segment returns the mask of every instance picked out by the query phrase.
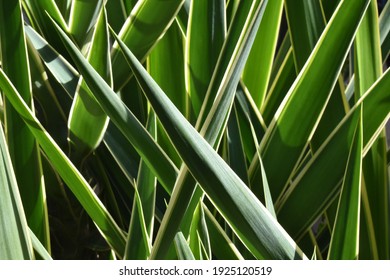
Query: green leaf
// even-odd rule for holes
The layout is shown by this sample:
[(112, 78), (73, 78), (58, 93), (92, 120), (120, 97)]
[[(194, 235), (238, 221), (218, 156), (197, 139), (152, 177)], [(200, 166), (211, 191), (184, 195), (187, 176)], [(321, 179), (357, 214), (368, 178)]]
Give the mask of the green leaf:
[[(390, 6), (389, 1), (383, 10), (380, 17), (379, 18), (379, 31), (380, 41), (382, 56), (382, 63), (385, 68), (386, 66), (386, 62), (387, 58), (390, 53), (390, 15), (389, 17), (390, 11)], [(355, 80), (354, 82), (355, 77), (353, 76), (350, 81), (345, 91), (346, 96), (348, 100), (350, 100), (354, 92), (355, 88)], [(371, 36), (370, 34), (371, 39), (373, 39), (378, 35), (372, 35), (378, 31), (374, 31), (374, 32)], [(377, 20), (375, 19), (371, 19), (375, 21)]]
[(23, 207), (11, 161), (2, 126), (0, 126), (0, 191), (2, 195), (0, 197), (0, 230), (1, 228), (0, 243), (1, 247), (0, 252), (0, 260), (30, 259), (34, 258), (32, 246), (29, 234), (28, 227)]
[(185, 34), (187, 33), (187, 29), (189, 18), (190, 8), (192, 1), (190, 0), (185, 0), (178, 14), (176, 19), (178, 23), (183, 34)]
[[(186, 90), (183, 64), (184, 66), (184, 39), (178, 25), (174, 22), (164, 35), (164, 36), (157, 44), (148, 57), (147, 64), (148, 71), (153, 78), (168, 95), (171, 100), (184, 116), (189, 116), (190, 112), (188, 95)], [(181, 160), (169, 140), (160, 124), (159, 123), (157, 130), (157, 139), (159, 144), (169, 156), (176, 166), (180, 166)], [(141, 91), (138, 94), (143, 95)]]
[(158, 42), (153, 50), (148, 57), (148, 70), (152, 77), (167, 94), (168, 96), (175, 105), (181, 111), (183, 115), (187, 116), (189, 115), (188, 104), (188, 96), (186, 92), (185, 84), (184, 71), (183, 67), (184, 63), (184, 39), (179, 29), (178, 25), (175, 22), (167, 31), (162, 39)]
[(389, 182), (387, 154), (388, 147), (387, 147), (385, 134), (383, 130), (378, 138), (363, 159), (363, 170), (364, 174), (363, 178), (362, 207), (362, 225), (361, 232), (365, 231), (367, 238), (361, 240), (359, 259), (388, 259), (389, 253), (389, 200), (388, 196), (389, 192), (388, 186)]
[[(69, 141), (71, 145), (72, 152), (71, 156), (80, 160), (79, 161), (94, 150), (95, 150), (102, 140), (109, 121), (107, 116), (93, 96), (82, 77), (81, 77), (73, 102), (68, 121), (69, 135)], [(106, 13), (104, 7), (100, 12), (93, 36), (88, 54), (88, 61), (105, 80), (108, 84), (112, 86), (112, 77), (110, 55), (109, 51), (110, 47)]]
[[(48, 250), (50, 250), (50, 240), (44, 181), (41, 164), (40, 153), (34, 137), (28, 129), (26, 129), (26, 125), (15, 110), (11, 105), (9, 100), (5, 97), (5, 125), (7, 142), (10, 155), (14, 168), (27, 219), (29, 226)], [(6, 74), (15, 86), (28, 106), (33, 109), (33, 99), (31, 89), (31, 85), (29, 64), (27, 54), (27, 49), (20, 1), (0, 1), (0, 43), (2, 68)]]
[(69, 18), (70, 9), (72, 2), (71, 0), (55, 0), (55, 1), (57, 4), (58, 9), (60, 10), (65, 20)]
[(39, 54), (45, 65), (52, 74), (57, 81), (66, 91), (68, 93), (69, 97), (65, 98), (61, 98), (61, 96), (57, 96), (65, 112), (69, 112), (71, 105), (70, 97), (74, 98), (73, 97), (76, 91), (79, 78), (79, 76), (77, 72), (71, 64), (60, 55), (49, 45), (47, 41), (38, 34), (32, 27), (26, 26), (26, 34), (31, 43), (36, 50)]
[(359, 229), (360, 211), (361, 189), (362, 161), (362, 151), (363, 147), (362, 140), (362, 119), (360, 117), (355, 130), (351, 147), (348, 158), (346, 170), (343, 181), (338, 207), (335, 224), (333, 228), (329, 250), (328, 259), (348, 259), (353, 260), (358, 258), (359, 250)]
[(191, 103), (196, 117), (198, 116), (206, 94), (208, 86), (212, 77), (217, 60), (222, 46), (226, 30), (225, 5), (225, 1), (221, 0), (213, 1), (201, 0), (199, 1), (191, 1), (191, 5), (187, 32), (186, 49), (186, 81), (188, 92), (191, 97)]
[(356, 35), (355, 54), (356, 58), (355, 69), (355, 99), (358, 100), (375, 82), (382, 74), (382, 63), (380, 45), (380, 40), (378, 24), (377, 9), (377, 4), (372, 2), (368, 8)]
[(131, 144), (116, 126), (112, 123), (110, 123), (105, 134), (104, 138), (104, 142), (107, 148), (112, 155), (114, 159), (118, 164), (128, 179), (129, 182), (133, 182), (137, 176), (138, 171), (139, 167), (139, 156), (134, 148)]
[(261, 108), (265, 99), (271, 73), (273, 61), (275, 54), (276, 45), (278, 37), (278, 32), (282, 15), (283, 1), (279, 0), (273, 0), (268, 4), (258, 31), (242, 77), (243, 81), (251, 94), (258, 108)]
[[(174, 20), (182, 5), (185, 0), (173, 0), (163, 1), (146, 0), (142, 1), (138, 1), (125, 23), (122, 27), (119, 36), (123, 41), (135, 54), (141, 61), (144, 61), (147, 55), (162, 36)], [(119, 50), (119, 46), (115, 42), (112, 52), (112, 64), (114, 83), (114, 88), (117, 90), (122, 88), (128, 81), (131, 77), (128, 72), (129, 68), (123, 56)]]
[(88, 43), (92, 33), (95, 25), (98, 20), (99, 14), (101, 14), (101, 10), (103, 5), (103, 0), (94, 0), (90, 1), (78, 0), (73, 0), (70, 12), (69, 27), (69, 31), (72, 35), (81, 50), (85, 44)]
[(33, 231), (30, 228), (29, 230), (29, 234), (31, 239), (32, 245), (36, 253), (44, 260), (52, 260), (52, 258), (49, 253), (43, 245), (35, 235)]
[(203, 205), (204, 210), (205, 214), (205, 218), (209, 231), (210, 243), (211, 249), (216, 258), (222, 260), (242, 260), (244, 259), (240, 252), (236, 247), (233, 242), (226, 233), (215, 218), (207, 208)]
[(209, 236), (208, 229), (205, 219), (205, 214), (203, 208), (202, 201), (200, 200), (197, 207), (193, 213), (193, 217), (191, 223), (189, 238), (189, 245), (194, 255), (197, 260), (207, 260), (211, 258), (211, 252)]
[[(273, 198), (277, 199), (284, 189), (287, 182), (303, 153), (316, 127), (329, 98), (332, 89), (336, 82), (348, 50), (369, 1), (364, 0), (346, 1), (342, 2), (327, 26), (307, 62), (284, 99), (267, 130), (266, 134), (260, 144), (261, 154)], [(260, 172), (258, 157), (254, 157), (250, 170), (252, 188), (258, 186), (260, 181)], [(311, 93), (316, 91), (315, 96)], [(329, 57), (333, 58), (329, 62)]]
[(174, 242), (175, 240), (175, 247), (180, 261), (181, 260), (195, 260), (194, 256), (187, 242), (184, 237), (183, 233), (182, 232), (178, 232), (175, 237)]
[[(212, 78), (209, 84), (203, 104), (196, 124), (196, 128), (200, 128), (206, 123), (210, 122), (212, 117), (209, 113), (214, 104), (217, 99), (223, 99), (220, 96), (222, 92), (229, 95), (236, 90), (238, 82), (236, 82), (237, 76), (242, 74), (242, 69), (244, 66), (254, 40), (254, 35), (257, 31), (264, 14), (268, 0), (251, 2), (247, 1), (238, 4), (237, 11), (234, 15), (233, 21), (227, 35), (217, 61)], [(234, 81), (227, 79), (227, 75), (235, 77)], [(226, 118), (225, 114), (221, 114), (221, 117)], [(226, 101), (231, 101), (227, 97)], [(226, 86), (221, 87), (222, 83)], [(220, 121), (214, 122), (219, 123)]]
[(241, 179), (246, 185), (249, 185), (249, 178), (247, 172), (247, 164), (246, 157), (244, 153), (243, 141), (240, 130), (238, 122), (237, 106), (234, 104), (228, 121), (226, 135), (226, 155), (226, 161), (232, 169)]
[[(152, 245), (151, 243), (153, 235), (154, 223), (154, 216), (156, 200), (156, 178), (149, 168), (146, 165), (142, 160), (139, 167), (138, 181), (136, 185), (139, 199), (134, 198), (132, 213), (128, 235), (128, 239), (126, 249), (125, 259), (148, 259)], [(156, 118), (154, 112), (150, 111), (149, 117), (148, 130), (154, 138), (156, 136)], [(139, 213), (140, 208), (142, 209), (143, 219), (141, 220)]]
[(296, 68), (298, 73), (303, 67), (321, 35), (325, 26), (320, 7), (319, 1), (287, 0), (285, 2), (287, 18), (289, 27), (289, 32), (294, 55)]
[[(289, 32), (292, 43), (296, 69), (298, 74), (304, 66), (313, 49), (325, 27), (325, 23), (322, 14), (321, 7), (319, 1), (304, 1), (300, 0), (296, 1), (286, 0), (286, 10), (289, 27)], [(314, 152), (318, 148), (345, 115), (346, 111), (345, 104), (347, 103), (343, 92), (343, 80), (341, 76), (334, 87), (320, 121), (310, 142), (311, 148)]]
[(296, 73), (293, 52), (291, 47), (287, 52), (281, 65), (275, 72), (277, 72), (273, 82), (270, 86), (266, 99), (261, 110), (262, 115), (266, 124), (269, 125), (274, 117), (277, 110), (280, 105), (285, 97), (290, 88), (293, 84), (297, 76)]
[(243, 88), (241, 82), (237, 89), (236, 94), (235, 106), (240, 133), (241, 138), (243, 143), (244, 150), (247, 160), (251, 161), (256, 153), (256, 145), (253, 140), (255, 134), (257, 139), (261, 139), (265, 135), (266, 126), (257, 106), (253, 100), (249, 92)]
[[(364, 259), (388, 259), (389, 255), (389, 224), (388, 215), (389, 204), (388, 175), (386, 159), (386, 154), (387, 150), (385, 138), (387, 133), (383, 130), (377, 141), (375, 141), (363, 160), (363, 175), (364, 180), (363, 185), (364, 191), (362, 195), (363, 206), (362, 219), (365, 219), (361, 226), (361, 231), (366, 231), (366, 239), (360, 239), (361, 248), (359, 258)], [(361, 24), (355, 40), (355, 99), (357, 100), (382, 75), (382, 64), (378, 18), (378, 10), (376, 2), (372, 1)]]
[(275, 211), (271, 194), (267, 178), (261, 158), (259, 158), (261, 170), (262, 182), (264, 191), (264, 195), (266, 206), (266, 207), (271, 214), (276, 220), (277, 218)]

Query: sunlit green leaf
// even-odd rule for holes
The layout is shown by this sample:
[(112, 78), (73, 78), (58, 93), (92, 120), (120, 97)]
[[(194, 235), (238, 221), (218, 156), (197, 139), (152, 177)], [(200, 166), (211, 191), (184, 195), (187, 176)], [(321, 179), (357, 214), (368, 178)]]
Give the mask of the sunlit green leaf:
[[(7, 96), (5, 99), (5, 129), (9, 152), (14, 168), (28, 223), (32, 230), (48, 250), (50, 250), (50, 240), (47, 209), (45, 201), (45, 193), (44, 178), (42, 172), (40, 153), (34, 137), (28, 129), (16, 110), (12, 106)], [(27, 49), (20, 1), (0, 1), (0, 53), (2, 68), (7, 76), (12, 82), (20, 93), (26, 104), (34, 111), (31, 83), (29, 63), (27, 55)]]

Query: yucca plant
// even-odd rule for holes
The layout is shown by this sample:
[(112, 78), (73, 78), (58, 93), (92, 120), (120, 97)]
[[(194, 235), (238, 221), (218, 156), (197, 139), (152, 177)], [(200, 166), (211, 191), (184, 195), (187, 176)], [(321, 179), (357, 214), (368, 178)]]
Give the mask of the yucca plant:
[(372, 259), (390, 259), (389, 210), (389, 138), (385, 130), (390, 114), (390, 75), (387, 62), (390, 48), (390, 5), (380, 1), (358, 0), (138, 0), (46, 0), (34, 1), (0, 0), (0, 87), (1, 91), (0, 164), (0, 259)]

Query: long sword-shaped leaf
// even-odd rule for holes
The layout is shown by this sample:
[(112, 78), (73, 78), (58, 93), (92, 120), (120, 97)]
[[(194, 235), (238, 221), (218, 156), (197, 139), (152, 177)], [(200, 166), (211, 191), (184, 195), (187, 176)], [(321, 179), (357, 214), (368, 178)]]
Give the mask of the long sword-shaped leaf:
[(27, 223), (14, 172), (8, 150), (2, 126), (0, 126), (0, 193), (1, 191), (0, 202), (0, 260), (19, 259), (33, 259), (33, 251), (28, 229)]
[(157, 44), (149, 56), (147, 64), (149, 72), (154, 79), (167, 94), (174, 104), (185, 116), (189, 116), (188, 111), (188, 97), (185, 86), (184, 73), (183, 64), (184, 66), (184, 39), (178, 25), (175, 22), (167, 31), (162, 39)]
[(225, 11), (225, 1), (221, 0), (213, 1), (201, 0), (199, 1), (191, 1), (191, 5), (187, 32), (186, 49), (186, 81), (189, 95), (191, 96), (191, 101), (195, 116), (198, 116), (200, 110), (207, 91), (208, 86), (212, 76), (225, 35), (226, 24)]
[[(228, 84), (227, 75), (232, 75), (235, 71), (229, 72), (234, 69), (231, 65), (237, 61), (231, 59), (234, 57), (238, 58), (243, 50), (239, 46), (240, 42), (243, 46), (248, 37), (249, 33), (247, 28), (253, 28), (253, 20), (256, 18), (260, 22), (264, 14), (264, 10), (268, 4), (267, 0), (263, 1), (257, 1), (253, 2), (249, 1), (242, 2), (237, 6), (237, 11), (234, 15), (233, 22), (229, 30), (218, 58), (218, 60), (214, 70), (212, 78), (208, 86), (207, 92), (198, 117), (196, 125), (196, 129), (200, 129), (204, 124), (209, 116), (211, 118), (209, 113), (217, 97), (222, 92), (227, 90), (221, 87), (222, 84)], [(257, 31), (259, 25), (253, 30)], [(238, 71), (241, 76), (242, 70)], [(255, 13), (256, 17), (252, 17)], [(251, 40), (251, 44), (253, 44), (253, 40)], [(245, 50), (248, 52), (250, 48)]]
[[(171, 0), (165, 1), (143, 0), (142, 1), (138, 1), (136, 5), (120, 31), (119, 36), (141, 61), (145, 60), (146, 56), (172, 23), (185, 0)], [(129, 68), (124, 58), (119, 49), (119, 46), (115, 42), (112, 52), (112, 64), (114, 83), (114, 89), (121, 89), (130, 78), (129, 72)]]
[[(280, 106), (263, 139), (260, 144), (260, 150), (273, 198), (277, 199), (282, 192), (292, 172), (297, 165), (309, 141), (329, 98), (332, 89), (336, 82), (346, 55), (369, 1), (364, 0), (356, 1), (343, 1), (330, 21), (304, 67)], [(258, 157), (255, 157), (251, 165), (251, 182), (253, 186), (258, 186), (260, 181), (260, 171)], [(329, 62), (329, 57), (333, 58)]]
[(268, 5), (258, 32), (246, 66), (243, 73), (242, 79), (252, 96), (258, 108), (261, 108), (265, 99), (272, 68), (272, 63), (275, 53), (276, 45), (278, 37), (278, 32), (282, 15), (283, 1), (279, 0), (273, 0)]
[(193, 218), (191, 222), (190, 230), (189, 235), (189, 245), (194, 255), (197, 260), (204, 260), (210, 259), (211, 253), (210, 243), (208, 230), (207, 225), (205, 221), (205, 217), (202, 203), (201, 200), (193, 213)]
[[(382, 56), (382, 63), (385, 68), (388, 63), (387, 64), (386, 61), (390, 53), (390, 2), (388, 2), (382, 12), (379, 18), (379, 25), (380, 41)], [(353, 95), (355, 88), (355, 83), (354, 81), (355, 77), (353, 76), (350, 81), (345, 91), (346, 96), (349, 101)], [(372, 34), (371, 37), (373, 37)]]
[(377, 3), (371, 3), (363, 19), (356, 36), (355, 54), (356, 58), (355, 69), (356, 74), (355, 81), (355, 99), (358, 100), (372, 85), (382, 74), (382, 61), (381, 56), (379, 32), (377, 12)]
[(223, 260), (242, 260), (244, 259), (240, 252), (229, 237), (213, 215), (208, 208), (203, 205), (205, 213), (205, 217), (208, 229), (209, 229), (210, 245), (214, 256), (218, 259)]
[(351, 148), (349, 154), (348, 160), (341, 191), (335, 224), (333, 231), (328, 255), (328, 259), (357, 259), (359, 251), (359, 231), (360, 209), (361, 187), (362, 161), (362, 130), (361, 107), (360, 110), (360, 117), (354, 134)]
[[(72, 106), (68, 122), (69, 134), (69, 140), (75, 157), (81, 159), (94, 150), (99, 145), (102, 140), (109, 121), (107, 116), (93, 96), (83, 79), (81, 78)], [(112, 87), (112, 77), (110, 55), (110, 48), (108, 26), (106, 13), (103, 7), (100, 12), (88, 55), (88, 61), (106, 81)]]
[(294, 52), (295, 64), (298, 72), (301, 70), (317, 42), (325, 26), (322, 16), (319, 1), (307, 1), (299, 0), (295, 1), (291, 0), (286, 0), (285, 4), (290, 37)]
[[(5, 123), (6, 135), (10, 154), (13, 164), (28, 223), (30, 227), (47, 249), (50, 250), (50, 240), (47, 209), (45, 198), (45, 190), (39, 151), (36, 141), (24, 122), (6, 98), (5, 101)], [(31, 89), (30, 73), (21, 7), (20, 1), (16, 0), (10, 1), (0, 1), (0, 43), (2, 68), (17, 89), (28, 106), (34, 111), (33, 106), (33, 99)]]
[(296, 78), (296, 73), (294, 60), (292, 48), (289, 49), (284, 58), (284, 60), (279, 68), (272, 84), (270, 87), (268, 94), (261, 110), (262, 115), (266, 124), (269, 125), (274, 117), (277, 110), (291, 86)]
[(186, 120), (153, 80), (131, 52), (122, 42), (118, 41), (137, 79), (155, 110), (168, 135), (191, 172), (216, 206), (250, 250), (259, 258), (280, 259), (304, 258), (303, 254), (269, 213), (250, 191), (246, 186), (207, 142)]
[(4, 73), (0, 68), (0, 87), (11, 103), (25, 122), (58, 173), (80, 202), (86, 211), (98, 227), (104, 237), (120, 257), (123, 255), (125, 244), (125, 239), (124, 235), (111, 216), (107, 211), (92, 189), (86, 181), (42, 126), (32, 112), (25, 103), (15, 88)]
[(256, 153), (257, 146), (254, 142), (254, 134), (257, 139), (262, 139), (265, 133), (266, 126), (262, 117), (256, 105), (249, 92), (242, 87), (242, 84), (240, 84), (236, 92), (236, 99), (235, 104), (240, 131), (240, 133), (243, 143), (245, 154), (248, 160), (251, 161)]
[[(389, 247), (389, 218), (388, 175), (387, 164), (385, 159), (387, 150), (385, 139), (387, 133), (383, 130), (377, 141), (375, 141), (363, 160), (363, 175), (364, 180), (363, 185), (364, 191), (362, 194), (363, 208), (361, 218), (365, 220), (361, 224), (361, 230), (367, 232), (367, 238), (360, 240), (361, 247), (359, 255), (359, 259), (388, 259), (390, 254)], [(358, 100), (364, 93), (382, 74), (382, 64), (378, 18), (378, 10), (376, 1), (372, 1), (368, 9), (357, 34), (355, 44), (355, 99)]]
[[(289, 32), (292, 43), (296, 69), (298, 74), (304, 66), (325, 27), (325, 23), (323, 18), (319, 1), (312, 1), (298, 0), (294, 1), (288, 0), (285, 2), (287, 17), (289, 25)], [(311, 140), (311, 148), (314, 152), (319, 146), (326, 139), (329, 134), (337, 125), (345, 115), (345, 106), (346, 102), (344, 94), (342, 90), (342, 79), (339, 79), (332, 92), (328, 103), (323, 114), (319, 116), (321, 119), (315, 132)]]
[(228, 121), (226, 135), (226, 145), (225, 143), (226, 149), (226, 160), (229, 165), (241, 179), (246, 185), (249, 185), (249, 178), (247, 172), (247, 163), (244, 151), (242, 135), (238, 124), (237, 106), (234, 104)]
[[(156, 200), (156, 177), (142, 160), (139, 167), (138, 181), (136, 185), (139, 198), (139, 200), (134, 199), (131, 219), (129, 228), (125, 259), (147, 259), (150, 253), (150, 249), (152, 246), (151, 241), (153, 236), (154, 222), (154, 216)], [(148, 130), (152, 136), (156, 137), (156, 118), (154, 113), (151, 109), (149, 116)], [(139, 209), (142, 208), (143, 211), (142, 220), (139, 214)]]
[[(154, 79), (164, 91), (179, 110), (188, 118), (190, 112), (188, 95), (185, 87), (184, 68), (183, 70), (184, 60), (184, 38), (177, 23), (174, 23), (167, 31), (162, 39), (157, 44), (148, 57), (147, 64), (148, 71)], [(176, 166), (180, 166), (181, 160), (165, 133), (161, 125), (158, 125), (157, 138), (159, 144), (169, 156), (176, 165)], [(138, 92), (142, 97), (142, 91)]]

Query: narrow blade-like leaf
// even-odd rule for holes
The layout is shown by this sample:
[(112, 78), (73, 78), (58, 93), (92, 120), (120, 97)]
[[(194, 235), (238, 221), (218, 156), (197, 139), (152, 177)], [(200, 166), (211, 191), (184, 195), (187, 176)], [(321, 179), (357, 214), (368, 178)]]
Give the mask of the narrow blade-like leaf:
[(15, 176), (9, 154), (3, 130), (3, 129), (0, 125), (0, 190), (1, 194), (0, 199), (0, 227), (1, 231), (0, 238), (0, 260), (31, 259), (33, 258), (33, 251), (31, 241), (29, 235), (29, 231)]
[(225, 1), (221, 0), (213, 1), (202, 0), (198, 1), (191, 1), (191, 5), (189, 17), (189, 22), (187, 31), (186, 50), (186, 81), (189, 95), (191, 96), (191, 102), (195, 115), (198, 116), (210, 82), (224, 39), (226, 30), (225, 5)]
[(184, 237), (183, 233), (182, 232), (178, 232), (174, 240), (175, 242), (175, 247), (180, 261), (181, 260), (195, 260), (194, 256), (187, 242)]
[[(389, 208), (388, 169), (387, 164), (385, 159), (387, 150), (385, 141), (386, 133), (384, 129), (376, 142), (375, 141), (363, 160), (363, 173), (364, 182), (362, 188), (364, 188), (362, 201), (363, 201), (361, 218), (366, 220), (361, 225), (361, 230), (367, 232), (367, 239), (360, 239), (361, 248), (359, 258), (364, 259), (389, 259), (389, 216), (388, 212)], [(364, 93), (382, 75), (382, 64), (378, 18), (378, 10), (376, 1), (372, 1), (360, 26), (355, 41), (355, 100), (358, 100)]]
[[(139, 167), (138, 180), (136, 186), (139, 199), (134, 199), (132, 213), (128, 235), (128, 240), (126, 246), (126, 250), (125, 259), (147, 259), (150, 253), (150, 249), (152, 246), (151, 241), (153, 236), (154, 222), (154, 216), (156, 200), (156, 177), (142, 160)], [(156, 137), (156, 118), (154, 113), (152, 110), (149, 115), (148, 130), (152, 136)], [(140, 206), (142, 207), (143, 215), (142, 214), (143, 220), (141, 220), (139, 213)]]
[[(50, 238), (49, 231), (47, 207), (45, 199), (45, 190), (41, 164), (40, 153), (34, 137), (28, 129), (26, 129), (26, 125), (17, 112), (11, 105), (7, 97), (5, 100), (5, 122), (6, 136), (10, 154), (13, 164), (28, 223), (30, 227), (45, 247), (50, 251)], [(34, 111), (33, 100), (31, 88), (29, 61), (28, 62), (26, 41), (20, 1), (16, 0), (10, 1), (0, 1), (0, 43), (2, 68), (17, 89), (28, 106)]]
[(360, 117), (357, 125), (353, 139), (352, 145), (350, 151), (341, 191), (337, 213), (335, 224), (332, 235), (328, 255), (328, 259), (348, 259), (352, 260), (358, 258), (359, 250), (359, 233), (360, 209), (361, 187), (362, 161), (362, 121)]
[(261, 108), (265, 99), (272, 68), (272, 62), (275, 55), (275, 50), (279, 32), (280, 23), (282, 16), (283, 1), (279, 0), (273, 0), (268, 4), (257, 34), (242, 77), (243, 81), (251, 94), (258, 108)]
[[(102, 140), (109, 121), (107, 116), (93, 96), (82, 77), (74, 98), (68, 121), (69, 135), (69, 141), (71, 145), (73, 155), (72, 156), (81, 160), (98, 146)], [(99, 15), (97, 25), (96, 25), (88, 55), (88, 61), (106, 81), (112, 87), (112, 74), (111, 70), (109, 34), (108, 29), (106, 13), (104, 8), (102, 8)]]

